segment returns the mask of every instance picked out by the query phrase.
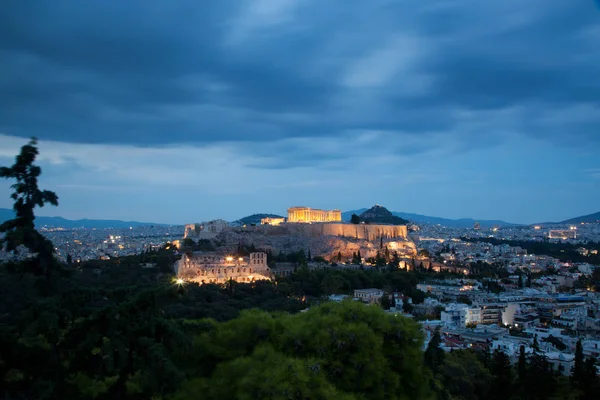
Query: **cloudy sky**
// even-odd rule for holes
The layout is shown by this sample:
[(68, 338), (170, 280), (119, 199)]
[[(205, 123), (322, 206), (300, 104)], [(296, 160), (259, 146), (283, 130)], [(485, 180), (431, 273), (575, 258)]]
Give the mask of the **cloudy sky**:
[[(39, 137), (44, 188), (57, 191), (61, 206), (41, 213), (72, 218), (112, 218), (172, 223), (193, 222), (216, 218), (234, 219), (257, 212), (285, 213), (287, 207), (297, 205), (348, 210), (380, 203), (393, 210), (454, 218), (469, 217), (527, 223), (565, 218), (600, 211), (600, 9), (593, 0), (335, 0), (43, 1), (4, 0), (0, 6), (0, 165), (9, 165), (29, 136)], [(0, 182), (0, 207), (10, 207), (9, 182)]]

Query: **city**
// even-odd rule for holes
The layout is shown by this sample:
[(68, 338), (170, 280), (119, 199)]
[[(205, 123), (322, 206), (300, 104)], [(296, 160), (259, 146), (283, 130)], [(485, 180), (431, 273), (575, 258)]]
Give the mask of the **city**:
[(600, 391), (600, 81), (600, 0), (405, 1), (291, 0), (202, 1), (6, 0), (0, 7), (0, 400), (264, 400), (598, 400)]

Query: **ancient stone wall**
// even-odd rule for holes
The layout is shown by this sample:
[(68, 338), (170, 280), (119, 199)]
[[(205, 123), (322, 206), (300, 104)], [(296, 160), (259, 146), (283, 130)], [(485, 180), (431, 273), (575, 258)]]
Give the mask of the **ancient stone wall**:
[(407, 239), (407, 227), (398, 225), (351, 224), (341, 223), (324, 223), (302, 224), (289, 223), (276, 226), (264, 225), (242, 228), (242, 230), (258, 232), (271, 236), (305, 236), (309, 237), (330, 236), (344, 237), (372, 241), (378, 240), (382, 237), (385, 239), (394, 239), (398, 238)]

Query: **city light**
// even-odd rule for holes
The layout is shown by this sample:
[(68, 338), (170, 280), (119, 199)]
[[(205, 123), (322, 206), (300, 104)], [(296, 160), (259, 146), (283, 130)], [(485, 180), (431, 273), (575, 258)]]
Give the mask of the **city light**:
[(173, 278), (173, 279), (172, 283), (178, 286), (183, 286), (185, 284), (185, 280), (181, 278)]
[(243, 259), (244, 258), (240, 257), (239, 256), (238, 261), (242, 262), (240, 261), (243, 261)]
[(233, 261), (233, 257), (231, 256), (227, 256), (226, 259), (226, 261), (230, 262)]

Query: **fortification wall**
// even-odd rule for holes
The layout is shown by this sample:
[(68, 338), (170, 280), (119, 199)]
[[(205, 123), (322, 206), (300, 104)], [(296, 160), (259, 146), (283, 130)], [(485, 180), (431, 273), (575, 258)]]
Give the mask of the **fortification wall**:
[(407, 227), (399, 225), (350, 224), (344, 223), (321, 223), (303, 224), (287, 223), (276, 226), (264, 225), (243, 228), (244, 230), (260, 232), (266, 235), (273, 236), (306, 236), (310, 237), (329, 236), (343, 237), (373, 241), (377, 240), (382, 237), (385, 239), (394, 239), (398, 238), (407, 239)]

